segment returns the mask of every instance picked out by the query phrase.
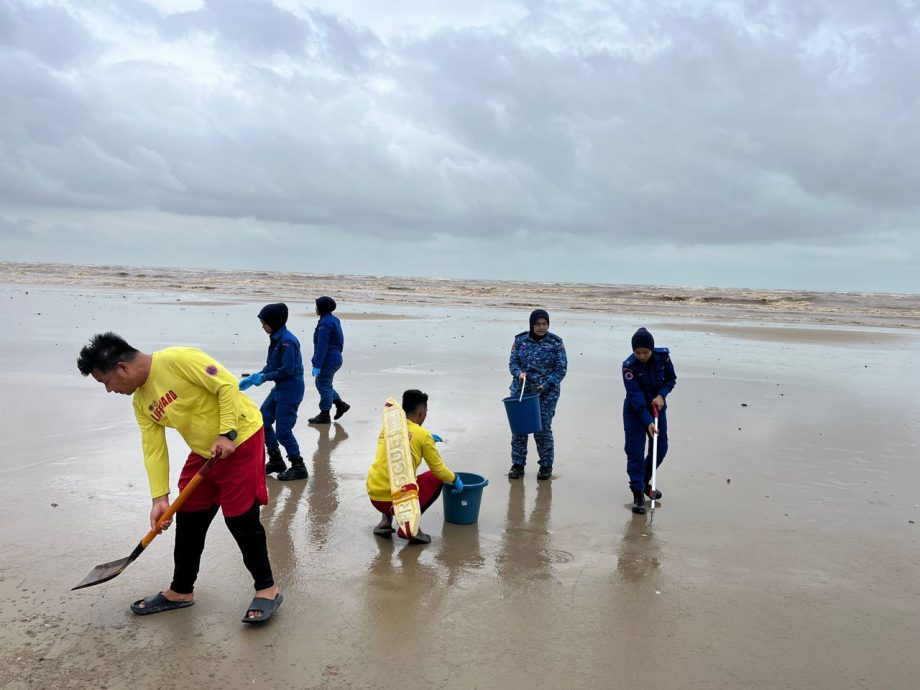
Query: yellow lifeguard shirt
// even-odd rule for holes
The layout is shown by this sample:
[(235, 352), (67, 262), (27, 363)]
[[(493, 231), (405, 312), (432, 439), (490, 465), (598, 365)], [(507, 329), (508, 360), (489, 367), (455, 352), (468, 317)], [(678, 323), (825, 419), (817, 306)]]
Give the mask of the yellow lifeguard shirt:
[(149, 376), (143, 385), (137, 388), (133, 395), (133, 405), (137, 421), (142, 433), (143, 454), (152, 497), (169, 494), (169, 460), (164, 427), (175, 428), (195, 454), (208, 458), (213, 443), (219, 434), (235, 429), (238, 434), (235, 444), (239, 445), (257, 433), (263, 422), (259, 409), (249, 398), (240, 392), (237, 379), (212, 357), (199, 349), (188, 347), (171, 347), (153, 353)]
[[(410, 437), (410, 452), (416, 472), (422, 460), (443, 483), (454, 483), (456, 474), (445, 465), (435, 445), (431, 432), (412, 421), (407, 419), (407, 424)], [(366, 486), (369, 497), (373, 500), (382, 501), (391, 501), (392, 497), (390, 485), (389, 468), (383, 430), (382, 429), (378, 439), (376, 456), (367, 476)]]

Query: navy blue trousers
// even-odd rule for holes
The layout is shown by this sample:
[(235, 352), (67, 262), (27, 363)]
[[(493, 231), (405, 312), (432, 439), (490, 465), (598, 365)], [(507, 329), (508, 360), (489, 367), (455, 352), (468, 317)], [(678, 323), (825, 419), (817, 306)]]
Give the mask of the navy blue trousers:
[(328, 412), (331, 408), (334, 402), (340, 400), (340, 396), (335, 390), (333, 386), (333, 379), (336, 373), (342, 367), (342, 359), (324, 363), (319, 373), (315, 378), (315, 384), (320, 396), (319, 406), (320, 410)]
[[(631, 491), (643, 491), (651, 479), (652, 469), (652, 441), (646, 424), (629, 409), (624, 407), (623, 418), (625, 434), (625, 444), (624, 448), (627, 458), (627, 471)], [(658, 421), (658, 454), (656, 467), (660, 466), (668, 451), (667, 419), (665, 410), (660, 410)]]
[[(550, 468), (554, 466), (554, 440), (552, 430), (552, 423), (559, 397), (558, 395), (547, 396), (540, 395), (540, 408), (542, 431), (534, 434), (539, 460), (539, 465)], [(528, 435), (512, 434), (511, 447), (512, 464), (525, 465), (528, 445)]]
[(260, 408), (263, 419), (266, 446), (269, 451), (278, 449), (279, 444), (284, 447), (288, 457), (300, 457), (299, 445), (293, 433), (293, 429), (297, 420), (298, 409), (304, 397), (304, 385), (302, 381), (286, 381), (283, 390), (276, 385), (272, 390)]

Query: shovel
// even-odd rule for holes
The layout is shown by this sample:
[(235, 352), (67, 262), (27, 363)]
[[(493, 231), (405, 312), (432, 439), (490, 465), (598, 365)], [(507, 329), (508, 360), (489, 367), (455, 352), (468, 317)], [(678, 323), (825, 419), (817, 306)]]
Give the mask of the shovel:
[(110, 580), (122, 573), (145, 549), (162, 530), (161, 526), (164, 522), (169, 521), (205, 476), (219, 456), (210, 457), (201, 468), (157, 522), (156, 528), (149, 531), (128, 557), (98, 565), (77, 585), (71, 591), (100, 584)]
[(653, 523), (655, 507), (656, 478), (657, 464), (658, 432), (658, 419), (659, 411), (657, 405), (653, 405), (654, 429), (652, 436), (652, 452), (651, 456), (652, 462), (651, 485), (651, 489), (650, 493), (651, 503), (649, 515), (649, 526)]

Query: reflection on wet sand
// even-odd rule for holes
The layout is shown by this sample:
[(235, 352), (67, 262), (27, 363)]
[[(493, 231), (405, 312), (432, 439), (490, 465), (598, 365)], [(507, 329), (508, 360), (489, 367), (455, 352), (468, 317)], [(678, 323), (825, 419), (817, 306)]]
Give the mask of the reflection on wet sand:
[(624, 534), (619, 543), (617, 551), (617, 574), (621, 580), (634, 582), (647, 580), (658, 574), (661, 566), (659, 555), (659, 545), (652, 528), (648, 526), (646, 517), (634, 516), (627, 522)]
[(335, 433), (330, 439), (330, 427), (326, 425), (315, 427), (318, 433), (317, 448), (313, 456), (313, 465), (309, 479), (305, 481), (280, 482), (273, 478), (268, 479), (269, 503), (263, 510), (263, 523), (269, 536), (269, 550), (276, 579), (283, 581), (293, 581), (298, 579), (297, 573), (306, 572), (306, 563), (298, 563), (298, 555), (306, 556), (302, 553), (304, 526), (309, 524), (307, 550), (321, 550), (326, 544), (338, 506), (338, 483), (330, 461), (336, 446), (349, 437), (342, 426), (334, 423)]
[(474, 571), (478, 571), (482, 569), (485, 563), (485, 559), (481, 552), (478, 525), (457, 525), (444, 521), (439, 549), (435, 557), (437, 561), (446, 571), (446, 583), (449, 587), (458, 584), (462, 575)]
[[(440, 569), (426, 561), (430, 546), (410, 545), (396, 537), (386, 538), (375, 537), (377, 552), (368, 565), (366, 578), (362, 578), (364, 607), (360, 607), (366, 619), (363, 627), (373, 633), (374, 658), (387, 658), (394, 653), (394, 642), (398, 641), (399, 647), (410, 652), (424, 643), (423, 637), (432, 611), (441, 611), (448, 589), (440, 575)], [(386, 620), (398, 625), (398, 629), (390, 629), (380, 624)]]
[(267, 481), (269, 494), (268, 505), (263, 508), (262, 521), (268, 535), (268, 547), (275, 579), (284, 582), (290, 582), (298, 579), (298, 573), (304, 571), (304, 564), (299, 564), (297, 556), (297, 541), (306, 506), (301, 500), (307, 482), (301, 481), (282, 482), (270, 477)]
[(326, 545), (339, 503), (338, 481), (332, 465), (332, 458), (337, 446), (349, 436), (342, 426), (336, 422), (332, 426), (335, 432), (330, 439), (330, 425), (319, 425), (315, 428), (318, 433), (316, 450), (313, 456), (311, 476), (308, 482), (308, 510), (310, 545), (319, 551)]
[(668, 633), (668, 612), (664, 609), (665, 601), (661, 597), (662, 579), (659, 541), (648, 524), (646, 516), (632, 515), (628, 520), (617, 548), (616, 582), (626, 586), (616, 591), (616, 615), (619, 627), (631, 632), (624, 637), (622, 651), (629, 658), (637, 659), (648, 658), (649, 650), (655, 648)]
[(501, 583), (508, 585), (524, 580), (549, 580), (553, 574), (552, 568), (553, 564), (569, 560), (562, 552), (548, 548), (548, 527), (552, 497), (552, 481), (539, 482), (536, 489), (537, 494), (529, 518), (525, 518), (525, 481), (510, 481), (505, 528), (496, 559), (496, 566)]

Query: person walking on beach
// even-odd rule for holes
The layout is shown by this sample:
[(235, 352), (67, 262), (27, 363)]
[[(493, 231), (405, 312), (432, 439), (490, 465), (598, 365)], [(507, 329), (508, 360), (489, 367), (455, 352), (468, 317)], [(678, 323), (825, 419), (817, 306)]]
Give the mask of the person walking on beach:
[[(508, 367), (513, 378), (510, 388), (511, 396), (519, 396), (523, 385), (525, 394), (538, 393), (539, 397), (542, 431), (534, 434), (539, 460), (538, 480), (547, 480), (551, 477), (554, 463), (554, 441), (551, 426), (560, 393), (560, 385), (567, 372), (567, 357), (563, 341), (559, 336), (549, 332), (549, 315), (544, 309), (536, 309), (529, 316), (530, 329), (515, 336)], [(528, 434), (513, 434), (511, 442), (511, 467), (507, 477), (514, 479), (523, 477), (527, 452)]]
[[(336, 308), (336, 303), (331, 297), (323, 296), (316, 299), (316, 314), (320, 317), (314, 332), (314, 353), (312, 359), (312, 375), (315, 379), (315, 384), (320, 396), (319, 405), (320, 413), (307, 421), (311, 424), (329, 424), (334, 419), (338, 419), (350, 409), (350, 405), (344, 402), (333, 387), (333, 379), (343, 362), (342, 353), (344, 345), (344, 337), (340, 320), (332, 313)], [(330, 411), (333, 404), (337, 408), (334, 417), (330, 417)]]
[(666, 399), (676, 384), (676, 374), (667, 348), (656, 348), (652, 334), (643, 327), (634, 332), (631, 341), (633, 353), (623, 363), (622, 377), (626, 392), (623, 408), (623, 417), (629, 486), (633, 496), (632, 512), (643, 515), (646, 511), (644, 496), (656, 501), (661, 498), (661, 492), (657, 491), (652, 495), (650, 482), (652, 474), (652, 435), (656, 434), (652, 406), (658, 407), (658, 454), (656, 467), (660, 466), (668, 450)]
[[(305, 390), (303, 365), (299, 340), (287, 329), (288, 307), (283, 303), (272, 303), (264, 306), (258, 315), (263, 329), (270, 337), (269, 346), (265, 365), (260, 371), (245, 378), (239, 384), (240, 390), (245, 390), (253, 385), (259, 386), (266, 381), (272, 381), (276, 384), (261, 406), (268, 460), (265, 466), (265, 474), (278, 473), (277, 478), (282, 481), (308, 479), (308, 474), (293, 429), (296, 423), (299, 406), (303, 399)], [(278, 444), (284, 447), (291, 466), (287, 469)]]
[[(97, 334), (81, 351), (77, 362), (80, 373), (104, 385), (107, 392), (133, 396), (133, 408), (141, 433), (144, 460), (153, 500), (149, 518), (152, 530), (169, 507), (169, 460), (165, 427), (175, 428), (191, 449), (177, 483), (181, 491), (211, 456), (219, 459), (175, 515), (176, 531), (173, 580), (169, 588), (133, 603), (129, 608), (137, 615), (148, 615), (194, 605), (193, 591), (208, 528), (219, 507), (254, 582), (255, 595), (246, 612), (243, 623), (264, 623), (272, 617), (284, 599), (273, 579), (264, 529), (259, 519), (259, 508), (267, 502), (264, 462), (264, 437), (261, 415), (253, 402), (240, 392), (236, 377), (205, 352), (192, 347), (171, 347), (148, 354), (139, 351), (113, 332)], [(160, 524), (161, 530), (170, 527), (171, 520)]]
[[(402, 398), (402, 407), (406, 417), (409, 435), (409, 451), (416, 471), (423, 459), (430, 470), (416, 476), (420, 509), (423, 514), (440, 496), (443, 484), (451, 484), (455, 492), (463, 491), (463, 484), (459, 476), (445, 465), (435, 445), (440, 438), (421, 426), (427, 417), (428, 405), (428, 395), (417, 389), (404, 391)], [(388, 537), (395, 531), (392, 525), (393, 511), (389, 465), (384, 430), (382, 429), (378, 438), (376, 455), (367, 476), (366, 487), (371, 503), (383, 516), (373, 531), (376, 536)], [(430, 536), (419, 530), (415, 536), (409, 536), (409, 543), (420, 544), (430, 543)], [(401, 527), (397, 536), (407, 538)]]

